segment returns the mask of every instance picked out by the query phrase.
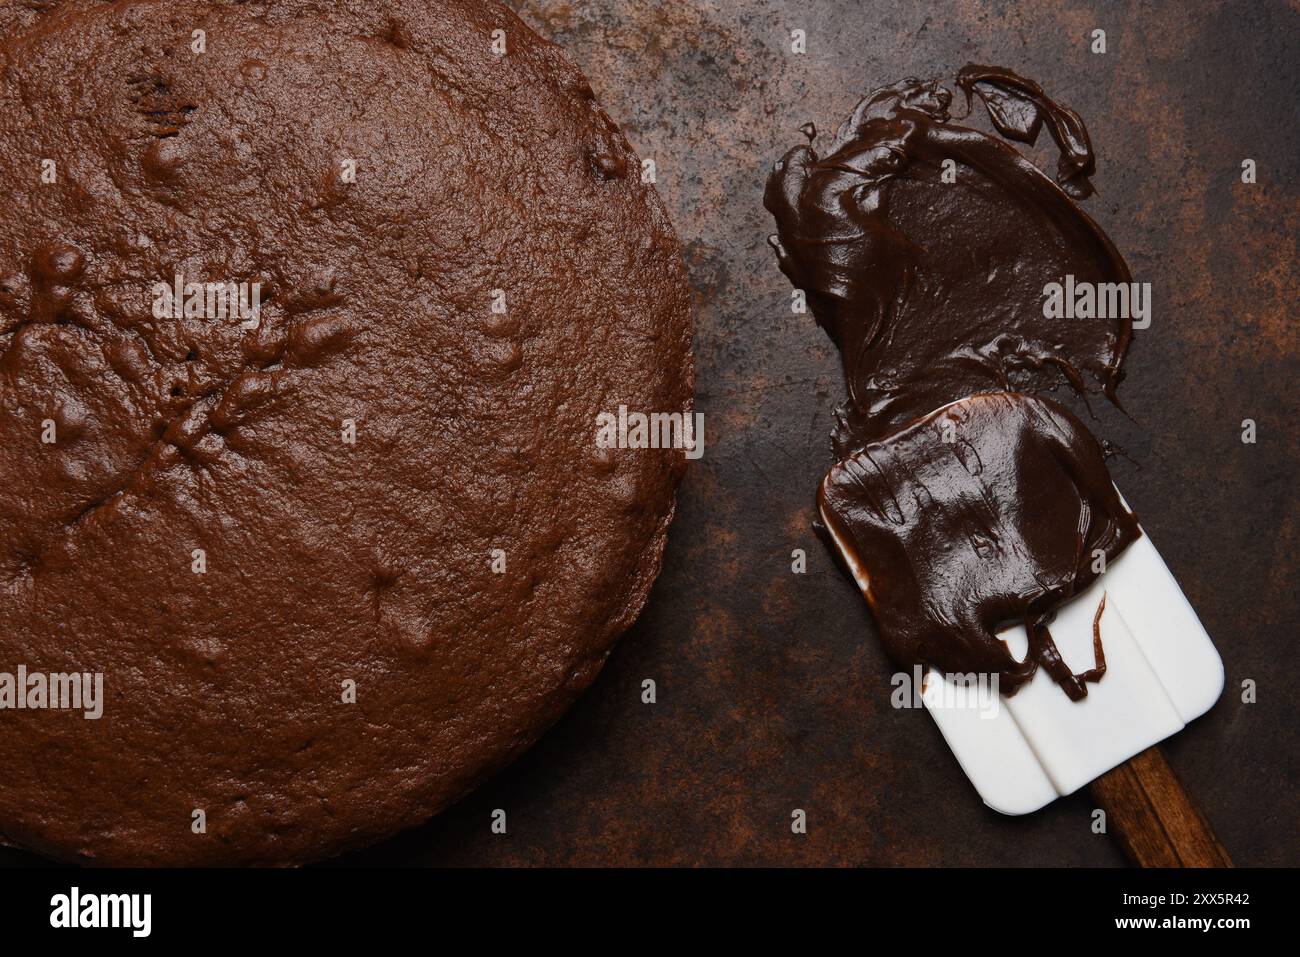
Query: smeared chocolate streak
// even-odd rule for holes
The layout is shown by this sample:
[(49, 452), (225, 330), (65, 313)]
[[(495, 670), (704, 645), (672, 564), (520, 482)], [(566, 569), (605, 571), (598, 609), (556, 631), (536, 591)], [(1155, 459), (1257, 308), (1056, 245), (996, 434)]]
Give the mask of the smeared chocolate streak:
[[(950, 122), (951, 92), (938, 84), (907, 80), (867, 95), (839, 129), (825, 156), (817, 155), (814, 129), (776, 165), (764, 196), (779, 231), (772, 239), (782, 271), (807, 294), (815, 315), (841, 351), (849, 397), (837, 410), (832, 440), (841, 462), (825, 477), (819, 496), (822, 514), (846, 556), (870, 580), (865, 592), (890, 653), (904, 666), (933, 665), (945, 671), (996, 673), (1010, 695), (1042, 666), (1074, 700), (1106, 672), (1098, 626), (1095, 668), (1074, 675), (1059, 655), (1047, 627), (1056, 610), (1095, 579), (1094, 555), (1114, 559), (1141, 533), (1111, 484), (1101, 447), (1079, 419), (1060, 405), (1033, 393), (1066, 384), (1082, 395), (1099, 390), (1113, 402), (1132, 328), (1127, 318), (1054, 320), (1043, 318), (1043, 286), (1071, 274), (1077, 282), (1130, 282), (1129, 270), (1110, 240), (1070, 197), (1087, 197), (1096, 161), (1081, 117), (1048, 97), (1039, 85), (1004, 69), (971, 65), (957, 75), (957, 88), (984, 103), (997, 130), (1008, 138), (1032, 144), (1045, 126), (1060, 151), (1056, 183), (999, 138)], [(1030, 651), (1018, 662), (995, 632), (1018, 621), (1027, 627)]]

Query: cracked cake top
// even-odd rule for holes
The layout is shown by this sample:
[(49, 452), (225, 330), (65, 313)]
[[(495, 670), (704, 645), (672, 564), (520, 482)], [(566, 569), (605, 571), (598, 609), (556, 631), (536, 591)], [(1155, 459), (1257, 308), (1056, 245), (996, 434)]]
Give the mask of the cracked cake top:
[[(100, 863), (287, 863), (333, 854), (427, 818), (526, 747), (595, 676), (616, 636), (636, 617), (657, 570), (683, 456), (678, 450), (596, 449), (595, 418), (604, 409), (689, 410), (691, 399), (689, 295), (671, 226), (628, 145), (571, 61), (497, 4), (279, 0), (263, 3), (66, 0), (4, 13), (0, 31), (0, 174), (9, 197), (0, 217), (0, 671), (103, 674), (103, 717), (34, 708), (0, 713), (0, 838), (56, 857)], [(209, 307), (238, 289), (224, 315)]]

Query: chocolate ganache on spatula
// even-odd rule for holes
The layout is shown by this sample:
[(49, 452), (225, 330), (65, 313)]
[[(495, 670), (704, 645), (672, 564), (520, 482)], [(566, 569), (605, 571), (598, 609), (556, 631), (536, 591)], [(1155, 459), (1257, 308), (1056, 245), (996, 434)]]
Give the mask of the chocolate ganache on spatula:
[[(905, 80), (864, 97), (820, 156), (814, 131), (775, 166), (763, 201), (778, 223), (773, 241), (783, 273), (807, 295), (817, 319), (841, 352), (848, 396), (837, 410), (832, 442), (840, 460), (822, 482), (818, 504), (835, 537), (870, 583), (865, 591), (887, 648), (899, 664), (998, 675), (1002, 692), (1012, 694), (1042, 666), (1072, 699), (1106, 671), (1099, 640), (1095, 667), (1076, 674), (1063, 661), (1047, 628), (1056, 610), (1083, 589), (1141, 533), (1110, 481), (1101, 446), (1075, 414), (1040, 394), (1065, 384), (1081, 395), (1098, 390), (1113, 402), (1132, 328), (1129, 317), (1045, 318), (1044, 287), (1053, 282), (1127, 285), (1132, 277), (1114, 245), (1074, 201), (1090, 194), (1095, 161), (1083, 121), (1032, 82), (1001, 68), (967, 66), (956, 78), (968, 106), (978, 96), (1002, 136), (1032, 145), (1045, 125), (1060, 152), (1056, 181), (997, 137), (950, 121), (951, 92), (937, 83)], [(996, 632), (1022, 622), (1029, 636), (1028, 653), (1018, 661)]]

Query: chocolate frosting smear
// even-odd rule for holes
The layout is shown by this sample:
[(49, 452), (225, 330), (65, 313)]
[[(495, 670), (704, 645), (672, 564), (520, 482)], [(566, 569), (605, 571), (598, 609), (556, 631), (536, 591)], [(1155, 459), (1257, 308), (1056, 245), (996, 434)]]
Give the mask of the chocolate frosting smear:
[[(1090, 195), (1096, 157), (1080, 115), (1052, 100), (1038, 84), (1003, 68), (967, 65), (955, 79), (969, 115), (977, 99), (1002, 137), (1033, 145), (1045, 126), (1059, 152), (1055, 181), (1003, 139), (951, 121), (952, 91), (935, 82), (903, 81), (865, 96), (820, 154), (814, 129), (775, 165), (764, 200), (779, 230), (772, 240), (782, 271), (807, 297), (815, 316), (841, 352), (848, 396), (837, 410), (832, 442), (839, 459), (818, 493), (822, 516), (861, 582), (889, 651), (903, 665), (935, 666), (946, 672), (998, 674), (1003, 692), (1011, 695), (1042, 666), (1074, 700), (1106, 671), (1099, 639), (1095, 666), (1077, 675), (1063, 662), (1047, 628), (1057, 608), (1090, 584), (1141, 532), (1111, 484), (1102, 449), (1078, 417), (1041, 394), (1064, 385), (1085, 398), (1098, 391), (1114, 403), (1132, 327), (1128, 317), (1051, 319), (1044, 317), (1044, 286), (1053, 282), (1128, 284), (1131, 274), (1113, 243), (1075, 202)], [(996, 634), (1014, 622), (1026, 625), (1030, 650), (1019, 661)]]

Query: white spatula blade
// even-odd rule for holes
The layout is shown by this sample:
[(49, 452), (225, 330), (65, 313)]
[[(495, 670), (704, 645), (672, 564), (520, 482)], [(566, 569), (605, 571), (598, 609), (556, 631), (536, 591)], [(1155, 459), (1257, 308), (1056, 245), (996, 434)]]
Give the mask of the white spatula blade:
[[(1088, 697), (1072, 702), (1042, 669), (1012, 698), (1001, 697), (998, 707), (972, 707), (970, 697), (949, 683), (946, 695), (941, 674), (932, 670), (927, 679), (926, 705), (964, 771), (986, 804), (1007, 815), (1026, 814), (1072, 792), (1178, 730), (1213, 706), (1224, 688), (1224, 668), (1216, 649), (1145, 531), (1088, 589), (1062, 608), (1049, 628), (1062, 656), (1076, 674), (1093, 667), (1093, 618), (1104, 593), (1107, 599), (1100, 628), (1108, 669), (1101, 682), (1088, 684)], [(1002, 634), (1014, 654), (1022, 656), (1028, 640), (1019, 626)], [(837, 543), (859, 584), (865, 591), (866, 577), (837, 538)]]

